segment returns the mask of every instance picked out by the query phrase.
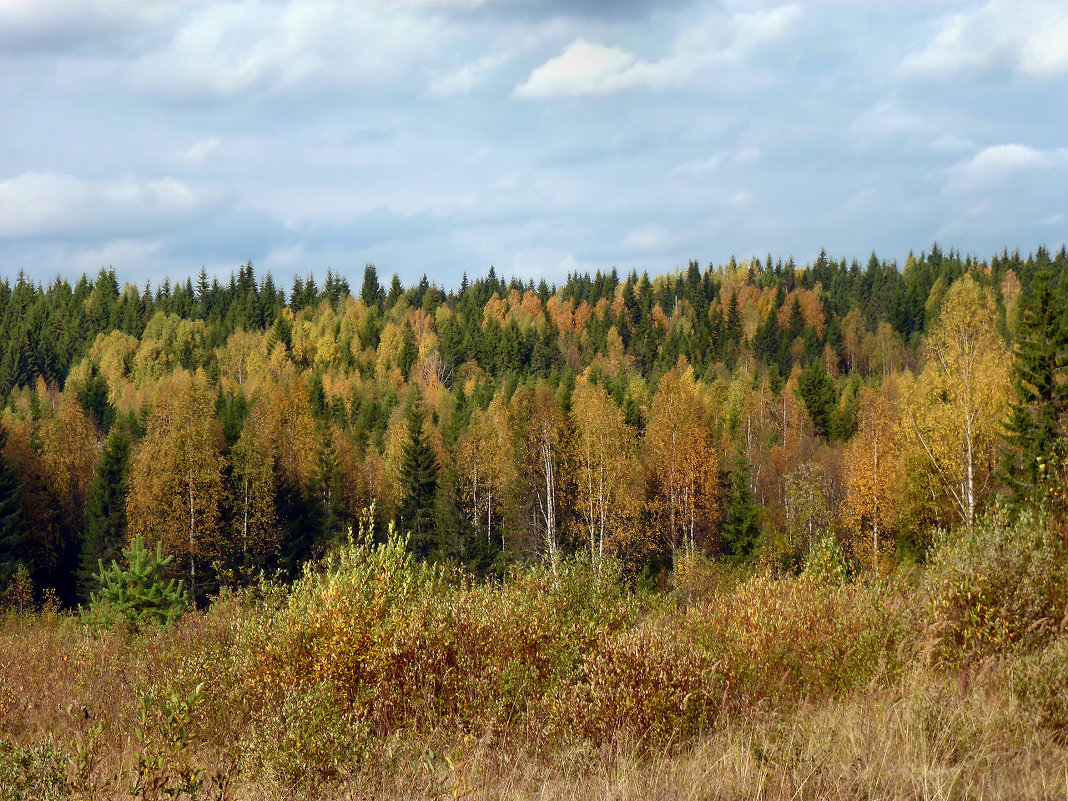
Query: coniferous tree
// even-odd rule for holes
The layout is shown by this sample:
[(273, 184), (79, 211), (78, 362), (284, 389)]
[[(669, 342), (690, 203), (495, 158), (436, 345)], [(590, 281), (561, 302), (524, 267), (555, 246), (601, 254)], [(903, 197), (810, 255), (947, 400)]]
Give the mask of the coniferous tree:
[(827, 372), (821, 360), (813, 359), (801, 373), (798, 380), (798, 395), (804, 403), (818, 436), (829, 439), (835, 431), (836, 406), (838, 401), (838, 392), (834, 381)]
[(377, 270), (373, 264), (368, 263), (365, 268), (364, 278), (362, 284), (360, 297), (369, 308), (381, 308), (385, 296), (384, 291), (380, 284), (377, 274)]
[(729, 562), (742, 565), (754, 559), (759, 532), (759, 509), (753, 502), (753, 497), (749, 485), (749, 464), (743, 453), (739, 453), (732, 472), (732, 480), (727, 499), (726, 516), (722, 529), (725, 554)]
[(1045, 267), (1035, 275), (1031, 285), (1032, 292), (1022, 299), (1020, 311), (1020, 335), (1013, 354), (1012, 383), (1014, 397), (1004, 435), (1006, 448), (1003, 454), (1002, 475), (1017, 500), (1024, 500), (1042, 483), (1053, 478), (1052, 468), (1065, 457), (1065, 438), (1060, 419), (1068, 406), (1068, 388), (1060, 380), (1068, 363), (1068, 339), (1062, 302), (1052, 290), (1053, 271)]
[[(25, 542), (25, 532), (21, 509), (20, 488), (15, 470), (0, 456), (0, 587), (5, 586), (13, 575), (24, 552)], [(0, 455), (7, 438), (7, 431), (0, 427)]]
[(85, 599), (97, 588), (93, 577), (98, 571), (98, 563), (109, 564), (120, 556), (127, 539), (126, 493), (132, 443), (129, 431), (123, 423), (112, 429), (94, 477), (89, 493), (86, 530), (83, 543), (78, 581), (79, 597)]
[(400, 472), (405, 494), (400, 505), (401, 530), (411, 532), (411, 549), (423, 558), (429, 555), (433, 547), (434, 510), (438, 483), (438, 460), (424, 433), (422, 412), (415, 406), (409, 416), (408, 431), (409, 441), (404, 449)]

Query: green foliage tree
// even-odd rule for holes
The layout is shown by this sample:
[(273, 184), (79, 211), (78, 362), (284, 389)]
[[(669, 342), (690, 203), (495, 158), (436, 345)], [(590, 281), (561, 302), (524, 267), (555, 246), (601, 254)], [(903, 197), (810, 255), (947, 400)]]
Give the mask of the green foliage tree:
[(438, 460), (424, 433), (422, 412), (416, 405), (409, 414), (408, 433), (409, 440), (404, 449), (400, 472), (402, 484), (406, 490), (399, 509), (402, 529), (411, 533), (410, 546), (413, 552), (424, 558), (430, 554), (434, 546), (434, 528), (435, 506), (438, 484)]
[(1065, 323), (1063, 302), (1052, 290), (1053, 272), (1047, 267), (1037, 273), (1031, 283), (1031, 293), (1022, 298), (1020, 310), (1020, 334), (1013, 353), (1012, 388), (1014, 396), (1004, 434), (1005, 446), (1002, 459), (1002, 477), (1018, 502), (1031, 497), (1037, 487), (1054, 477), (1053, 467), (1065, 457), (1065, 437), (1060, 421), (1068, 406), (1068, 387), (1061, 380), (1068, 362), (1068, 330)]
[(368, 263), (365, 268), (364, 276), (360, 296), (364, 303), (370, 308), (376, 308), (380, 309), (385, 298), (385, 294), (383, 289), (380, 284), (377, 274), (377, 270), (373, 264)]
[(145, 625), (168, 625), (186, 610), (189, 600), (181, 582), (174, 579), (165, 581), (164, 572), (173, 559), (172, 555), (163, 556), (162, 543), (158, 542), (155, 551), (147, 550), (143, 538), (137, 536), (123, 554), (126, 565), (125, 569), (114, 559), (108, 569), (99, 561), (99, 571), (95, 578), (101, 586), (100, 592), (91, 595), (87, 618), (90, 625), (96, 627), (108, 627), (121, 617), (135, 631)]
[[(25, 531), (21, 508), (21, 494), (17, 476), (14, 469), (0, 456), (0, 586), (5, 586), (11, 579), (25, 553)], [(1, 455), (7, 438), (7, 431), (0, 427), (0, 453)]]
[(838, 400), (838, 391), (835, 382), (827, 372), (820, 359), (813, 359), (802, 371), (798, 380), (798, 394), (805, 406), (818, 436), (829, 439), (835, 433), (836, 408)]
[(753, 502), (753, 497), (749, 485), (749, 465), (744, 455), (739, 453), (732, 472), (732, 482), (727, 497), (726, 517), (723, 523), (722, 532), (725, 553), (728, 561), (737, 564), (744, 564), (754, 559), (756, 546), (760, 534), (759, 523), (759, 509)]
[(86, 600), (97, 587), (94, 567), (102, 562), (108, 564), (117, 559), (127, 538), (126, 493), (132, 443), (126, 424), (121, 423), (112, 429), (98, 466), (89, 492), (86, 527), (81, 554), (81, 565), (78, 576), (79, 596)]

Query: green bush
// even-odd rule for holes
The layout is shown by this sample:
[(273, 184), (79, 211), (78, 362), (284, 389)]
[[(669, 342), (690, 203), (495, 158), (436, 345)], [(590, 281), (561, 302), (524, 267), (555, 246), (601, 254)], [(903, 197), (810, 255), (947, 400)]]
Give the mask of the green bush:
[(1068, 554), (1063, 540), (1041, 512), (1024, 511), (1012, 522), (999, 515), (979, 520), (971, 530), (963, 529), (951, 534), (939, 533), (931, 556), (927, 578), (931, 632), (937, 637), (939, 655), (946, 661), (959, 662), (1040, 646), (1050, 639), (1064, 615), (1068, 596)]
[(839, 543), (831, 536), (825, 534), (816, 540), (804, 563), (803, 574), (819, 582), (832, 586), (844, 584), (849, 579), (849, 568), (844, 551)]
[(69, 755), (50, 738), (23, 748), (18, 747), (6, 740), (0, 738), (0, 801), (61, 801), (68, 798), (70, 789), (66, 773)]

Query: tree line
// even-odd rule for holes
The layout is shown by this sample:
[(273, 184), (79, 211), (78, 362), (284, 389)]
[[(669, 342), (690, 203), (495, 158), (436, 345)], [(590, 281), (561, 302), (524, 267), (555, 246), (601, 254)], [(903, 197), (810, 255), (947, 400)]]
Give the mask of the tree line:
[(447, 292), (424, 278), (406, 288), (395, 274), (387, 288), (368, 264), (358, 293), (331, 271), (321, 288), (311, 276), (296, 279), (288, 295), (246, 263), (225, 284), (208, 278), (120, 288), (112, 269), (75, 283), (0, 282), (0, 447), (0, 594), (26, 584), (73, 605), (94, 589), (94, 573), (137, 537), (163, 545), (196, 598), (268, 574), (296, 575), (301, 564), (343, 538), (359, 512), (373, 502), (378, 527), (396, 521), (420, 558), (460, 562), (478, 573), (503, 573), (516, 560), (617, 559), (638, 579), (651, 581), (681, 554), (701, 550), (739, 565), (760, 560), (793, 570), (821, 538), (834, 537), (859, 565), (922, 556), (935, 526), (971, 525), (997, 494), (1021, 500), (1056, 488), (1063, 451), (1066, 252), (1002, 253), (986, 261), (935, 247), (898, 265), (872, 256), (865, 265), (820, 255), (811, 263), (753, 258), (651, 276), (612, 271), (571, 275), (561, 287), (488, 275)]

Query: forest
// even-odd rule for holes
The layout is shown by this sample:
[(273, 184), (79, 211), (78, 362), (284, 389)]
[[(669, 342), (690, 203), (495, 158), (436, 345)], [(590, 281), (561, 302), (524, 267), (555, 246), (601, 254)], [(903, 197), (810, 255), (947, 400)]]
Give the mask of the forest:
[[(1068, 250), (968, 256), (935, 245), (904, 261), (753, 257), (659, 274), (571, 274), (561, 286), (488, 274), (446, 289), (424, 277), (410, 288), (366, 265), (358, 288), (340, 273), (296, 278), (288, 292), (244, 263), (229, 278), (121, 285), (114, 270), (40, 286), (20, 275), (0, 285), (0, 782), (35, 797), (110, 797), (121, 788), (141, 797), (317, 797), (353, 783), (386, 796), (419, 784), (421, 796), (564, 797), (617, 789), (617, 797), (671, 797), (714, 761), (724, 779), (706, 797), (816, 797), (846, 786), (848, 797), (932, 797), (1062, 794), (1068, 711), (1068, 501), (1064, 426), (1068, 409)], [(880, 737), (895, 742), (903, 763), (871, 751)], [(1028, 766), (1010, 778), (1004, 766), (1022, 758)]]

